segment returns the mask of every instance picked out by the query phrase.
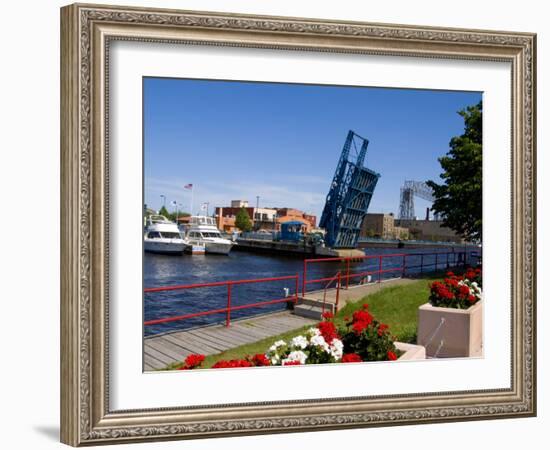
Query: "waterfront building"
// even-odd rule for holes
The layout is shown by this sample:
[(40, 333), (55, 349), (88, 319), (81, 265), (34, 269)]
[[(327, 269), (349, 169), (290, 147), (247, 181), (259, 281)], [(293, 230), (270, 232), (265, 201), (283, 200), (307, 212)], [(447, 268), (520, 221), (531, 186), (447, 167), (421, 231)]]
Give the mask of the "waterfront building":
[(362, 224), (362, 228), (360, 234), (361, 237), (371, 237), (385, 239), (395, 239), (395, 219), (393, 215), (394, 214), (372, 213), (366, 214)]
[(447, 242), (464, 243), (464, 239), (457, 235), (455, 231), (447, 227), (443, 227), (443, 220), (429, 220), (407, 219), (396, 219), (395, 224), (399, 226), (408, 228), (411, 239), (431, 241)]
[(238, 231), (235, 226), (235, 219), (240, 210), (244, 208), (248, 215), (253, 225), (253, 229), (256, 231), (264, 230), (269, 232), (281, 230), (281, 223), (297, 221), (303, 223), (307, 233), (316, 227), (316, 216), (304, 212), (295, 208), (283, 207), (284, 208), (267, 207), (261, 208), (249, 207), (249, 202), (245, 200), (232, 200), (229, 207), (215, 207), (215, 216), (217, 220), (218, 228), (223, 231), (230, 233)]

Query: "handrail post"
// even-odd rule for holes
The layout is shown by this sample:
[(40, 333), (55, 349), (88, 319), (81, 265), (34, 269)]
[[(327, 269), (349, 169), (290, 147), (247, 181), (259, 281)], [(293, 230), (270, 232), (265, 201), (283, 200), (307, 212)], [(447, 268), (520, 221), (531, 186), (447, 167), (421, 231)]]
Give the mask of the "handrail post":
[(381, 283), (381, 279), (382, 265), (382, 255), (379, 255), (379, 262), (378, 279), (378, 283)]
[(336, 294), (335, 311), (339, 310), (338, 309), (339, 299), (340, 288), (341, 284), (341, 272), (338, 272), (337, 281), (337, 290)]
[(302, 298), (306, 297), (305, 296), (306, 285), (307, 269), (307, 259), (304, 259), (303, 271), (302, 282)]
[(295, 285), (295, 303), (296, 305), (298, 301), (299, 285), (299, 276), (300, 275), (296, 274)]
[(230, 325), (230, 321), (231, 301), (231, 284), (232, 283), (228, 282), (227, 287), (227, 304), (226, 323), (226, 327), (229, 327)]
[(347, 259), (347, 266), (346, 283), (346, 290), (349, 289), (349, 285), (350, 267), (350, 259)]

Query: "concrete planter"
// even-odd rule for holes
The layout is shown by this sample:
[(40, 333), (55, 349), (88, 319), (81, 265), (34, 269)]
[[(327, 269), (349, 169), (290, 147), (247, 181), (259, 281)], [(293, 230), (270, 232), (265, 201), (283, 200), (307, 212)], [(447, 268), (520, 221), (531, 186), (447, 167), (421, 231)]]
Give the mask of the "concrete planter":
[(463, 357), (482, 356), (482, 300), (467, 309), (435, 307), (428, 303), (419, 307), (418, 316), (418, 333), (417, 344), (425, 346), (427, 357)]
[(398, 350), (404, 352), (398, 359), (399, 361), (412, 360), (419, 360), (426, 359), (426, 351), (424, 347), (420, 345), (411, 344), (399, 342), (393, 342)]

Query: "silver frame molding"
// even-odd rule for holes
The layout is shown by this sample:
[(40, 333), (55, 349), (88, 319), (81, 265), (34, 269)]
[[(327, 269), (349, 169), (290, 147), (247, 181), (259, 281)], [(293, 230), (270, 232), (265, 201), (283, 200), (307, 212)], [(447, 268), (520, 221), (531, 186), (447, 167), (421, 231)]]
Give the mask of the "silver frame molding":
[[(74, 446), (142, 441), (321, 430), (359, 427), (534, 416), (536, 412), (536, 211), (535, 132), (536, 35), (528, 33), (441, 28), (247, 15), (76, 4), (61, 8), (61, 403), (61, 441)], [(512, 268), (512, 321), (511, 388), (494, 390), (310, 400), (148, 410), (110, 411), (108, 392), (108, 185), (108, 70), (109, 44), (114, 40), (128, 40), (295, 50), (477, 60), (508, 61), (512, 68), (512, 185)]]

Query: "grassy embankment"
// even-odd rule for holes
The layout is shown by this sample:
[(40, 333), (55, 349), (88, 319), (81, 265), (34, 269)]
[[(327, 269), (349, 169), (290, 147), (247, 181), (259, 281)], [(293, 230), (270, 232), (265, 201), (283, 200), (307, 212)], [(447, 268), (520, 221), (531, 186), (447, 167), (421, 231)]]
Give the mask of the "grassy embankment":
[[(364, 303), (368, 303), (371, 314), (379, 321), (388, 325), (390, 330), (397, 340), (402, 342), (415, 343), (416, 337), (418, 307), (427, 302), (429, 291), (428, 283), (441, 277), (435, 275), (431, 277), (425, 277), (410, 284), (395, 286), (389, 286), (379, 291), (369, 295), (355, 302), (346, 304), (335, 316), (335, 323), (337, 327), (343, 325), (345, 317), (350, 316), (355, 311), (361, 308)], [(288, 340), (304, 332), (310, 326), (307, 326), (252, 343), (233, 348), (217, 354), (207, 356), (201, 367), (208, 368), (218, 361), (243, 358), (247, 355), (252, 355), (265, 352), (276, 340)], [(167, 367), (167, 369), (175, 369), (180, 367), (183, 363), (175, 363)]]

